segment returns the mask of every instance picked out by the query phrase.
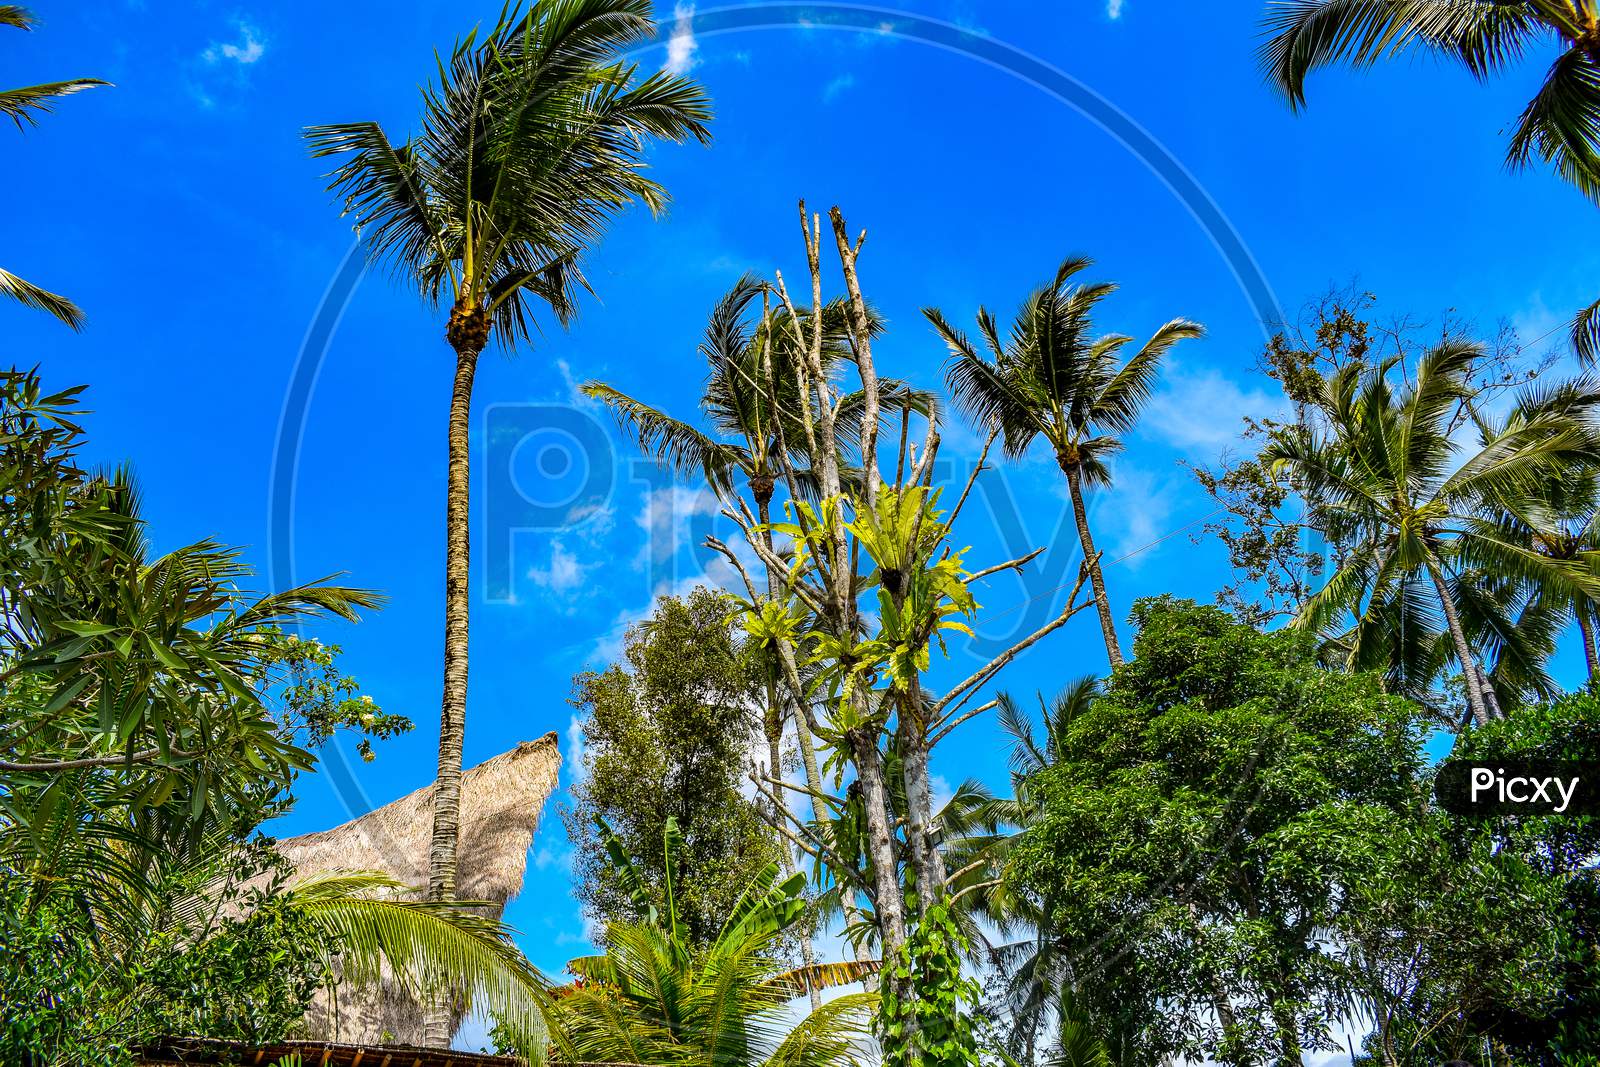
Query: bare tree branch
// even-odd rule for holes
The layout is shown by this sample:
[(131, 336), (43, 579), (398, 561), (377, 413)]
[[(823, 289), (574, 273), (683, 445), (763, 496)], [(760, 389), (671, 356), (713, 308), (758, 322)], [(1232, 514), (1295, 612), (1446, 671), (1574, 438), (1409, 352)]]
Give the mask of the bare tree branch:
[(964, 581), (968, 584), (998, 572), (1010, 569), (1015, 569), (1020, 573), (1023, 567), (1042, 553), (1045, 549), (1041, 547), (1021, 557), (983, 569), (968, 576)]

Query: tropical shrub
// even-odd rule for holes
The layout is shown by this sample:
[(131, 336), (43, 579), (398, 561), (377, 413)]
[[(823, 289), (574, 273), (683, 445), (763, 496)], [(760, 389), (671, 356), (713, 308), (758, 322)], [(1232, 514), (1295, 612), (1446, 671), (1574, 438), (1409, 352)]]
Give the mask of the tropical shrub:
[[(796, 1019), (791, 1005), (808, 991), (861, 980), (877, 969), (863, 964), (820, 964), (790, 970), (777, 953), (783, 933), (804, 914), (803, 874), (781, 879), (776, 863), (758, 871), (708, 944), (696, 946), (679, 916), (673, 880), (667, 877), (659, 908), (650, 904), (649, 889), (614, 835), (606, 835), (624, 884), (646, 910), (644, 921), (613, 923), (606, 933), (606, 954), (575, 959), (568, 966), (578, 979), (554, 996), (552, 1043), (564, 1058), (575, 1062), (698, 1065), (702, 1067), (841, 1067), (868, 1063), (869, 1023), (876, 997), (868, 993), (845, 994)], [(662, 842), (669, 869), (682, 838), (670, 819)]]

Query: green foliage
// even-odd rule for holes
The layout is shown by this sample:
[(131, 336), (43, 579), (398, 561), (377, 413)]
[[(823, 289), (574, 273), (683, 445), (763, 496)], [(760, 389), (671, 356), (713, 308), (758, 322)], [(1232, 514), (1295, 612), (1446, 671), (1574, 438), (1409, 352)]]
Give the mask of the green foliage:
[[(0, 1002), (6, 1006), (4, 1030), (0, 1030), (0, 1062), (67, 1067), (125, 1064), (133, 1047), (164, 1036), (193, 1035), (258, 1042), (278, 1041), (292, 1033), (327, 974), (336, 947), (330, 933), (299, 907), (267, 886), (212, 898), (198, 895), (219, 878), (235, 888), (242, 877), (281, 873), (282, 863), (267, 850), (245, 849), (214, 862), (179, 872), (165, 880), (164, 915), (147, 915), (142, 922), (107, 925), (101, 915), (84, 909), (71, 890), (41, 893), (41, 885), (13, 874), (0, 881)], [(224, 899), (238, 904), (240, 914), (221, 914)]]
[(222, 917), (201, 941), (190, 944), (179, 932), (163, 931), (144, 949), (125, 979), (137, 988), (146, 1036), (191, 1035), (262, 1043), (283, 1039), (298, 1025), (317, 990), (328, 980), (333, 943), (327, 930), (303, 910), (284, 899), (262, 898), (244, 918)]
[[(904, 487), (881, 486), (875, 508), (853, 497), (828, 498), (815, 507), (804, 501), (788, 505), (795, 521), (771, 523), (761, 530), (792, 539), (791, 581), (815, 561), (827, 559), (832, 549), (830, 530), (836, 527), (851, 534), (876, 567), (867, 580), (875, 587), (879, 612), (877, 632), (867, 638), (836, 632), (825, 625), (803, 630), (804, 617), (792, 604), (741, 605), (746, 634), (762, 646), (802, 637), (810, 646), (802, 665), (812, 670), (812, 692), (825, 691), (836, 710), (831, 736), (856, 726), (860, 717), (848, 700), (859, 686), (872, 687), (887, 679), (891, 691), (904, 695), (930, 664), (932, 643), (945, 652), (944, 632), (973, 633), (964, 619), (974, 618), (979, 606), (968, 587), (963, 558), (966, 549), (952, 550), (948, 544), (949, 525), (938, 505), (940, 493), (919, 485)], [(877, 714), (885, 718), (894, 705), (882, 699)]]
[(343, 649), (314, 638), (303, 638), (268, 627), (261, 654), (262, 668), (281, 677), (276, 695), (280, 728), (294, 733), (305, 748), (315, 749), (343, 730), (357, 735), (357, 751), (365, 762), (376, 758), (371, 746), (373, 740), (385, 740), (411, 730), (414, 724), (406, 716), (385, 712), (370, 695), (361, 693), (358, 681), (339, 670), (336, 662)]
[(440, 63), (437, 83), (424, 90), (422, 133), (402, 143), (393, 143), (375, 121), (316, 126), (306, 131), (314, 156), (339, 158), (329, 182), (375, 259), (386, 262), (413, 282), (429, 303), (451, 305), (485, 321), (472, 345), (481, 350), (490, 322), (508, 346), (526, 340), (534, 329), (534, 301), (542, 301), (565, 321), (582, 282), (575, 260), (625, 207), (637, 201), (659, 212), (667, 192), (644, 173), (645, 145), (655, 141), (708, 140), (709, 100), (693, 81), (662, 71), (643, 76), (623, 56), (655, 34), (647, 0), (574, 0), (507, 6), (489, 33), (468, 33)]
[[(1492, 839), (1501, 852), (1519, 859), (1561, 887), (1563, 898), (1557, 910), (1562, 917), (1561, 995), (1553, 1006), (1535, 1003), (1529, 1011), (1503, 1000), (1480, 1012), (1475, 1022), (1506, 1048), (1533, 1063), (1583, 1062), (1584, 1057), (1600, 1057), (1600, 890), (1592, 876), (1594, 857), (1600, 853), (1600, 819), (1567, 815), (1532, 818), (1503, 817), (1474, 825), (1478, 833)], [(1519, 708), (1500, 721), (1466, 731), (1458, 738), (1454, 758), (1550, 759), (1592, 763), (1600, 760), (1600, 696), (1591, 688), (1545, 704)]]
[(99, 968), (90, 948), (79, 935), (73, 912), (55, 903), (29, 908), (22, 884), (14, 878), (0, 879), (0, 1001), (0, 1062), (37, 1067), (123, 1067), (131, 1062), (125, 1025), (111, 1007), (100, 1005)]
[[(840, 996), (793, 1024), (789, 1005), (810, 986), (819, 989), (864, 979), (872, 969), (850, 964), (828, 964), (786, 971), (776, 951), (783, 935), (804, 913), (802, 874), (780, 880), (779, 867), (771, 862), (758, 871), (724, 916), (714, 937), (702, 945), (691, 942), (684, 926), (674, 920), (679, 910), (673, 881), (666, 881), (661, 909), (652, 908), (645, 922), (612, 922), (605, 954), (572, 960), (568, 967), (578, 978), (572, 987), (557, 992), (552, 1011), (555, 1048), (569, 1061), (701, 1065), (707, 1067), (839, 1067), (864, 1063), (865, 1025), (875, 998), (866, 993)], [(645, 891), (632, 856), (618, 858), (624, 883), (642, 897)], [(683, 843), (670, 820), (659, 846), (669, 865)], [(505, 1050), (524, 1052), (526, 1048), (498, 1034), (497, 1043)], [(607, 842), (620, 851), (620, 843), (611, 835)]]
[[(629, 629), (624, 645), (625, 663), (577, 676), (572, 702), (581, 712), (585, 771), (574, 783), (572, 805), (562, 813), (575, 848), (578, 892), (588, 914), (602, 925), (645, 918), (650, 906), (663, 907), (669, 870), (660, 846), (669, 823), (679, 828), (684, 842), (675, 859), (677, 914), (695, 945), (709, 942), (753, 875), (782, 854), (775, 836), (743, 789), (750, 750), (759, 734), (765, 691), (761, 677), (729, 624), (729, 602), (704, 588), (684, 598), (663, 598), (648, 621)], [(645, 903), (625, 887), (617, 860), (608, 852), (598, 819), (613, 830), (621, 853), (632, 857), (651, 903)]]
[[(1301, 827), (1321, 827), (1331, 813), (1409, 810), (1418, 794), (1423, 759), (1412, 705), (1383, 693), (1376, 678), (1335, 673), (1316, 667), (1308, 639), (1296, 633), (1263, 634), (1216, 609), (1158, 597), (1135, 604), (1135, 658), (1114, 674), (1103, 695), (1055, 726), (1052, 764), (1036, 773), (1027, 795), (1040, 809), (1011, 852), (1007, 870), (1018, 892), (1049, 908), (1048, 934), (1073, 952), (1078, 1004), (1098, 1029), (1136, 1059), (1208, 1054), (1234, 1062), (1328, 1047), (1328, 1024), (1343, 1013), (1343, 974), (1318, 935), (1337, 899), (1337, 883), (1301, 874), (1294, 855), (1305, 847)], [(1219, 1002), (1228, 1017), (1215, 1021)]]
[(1348, 977), (1352, 1000), (1376, 1025), (1368, 1045), (1389, 1062), (1407, 1063), (1461, 1057), (1477, 1048), (1501, 1013), (1544, 1019), (1563, 999), (1562, 963), (1571, 950), (1561, 880), (1542, 874), (1527, 858), (1506, 850), (1488, 832), (1436, 812), (1329, 809), (1292, 828), (1274, 870), (1285, 881), (1326, 880), (1340, 889), (1340, 898), (1328, 913), (1330, 952)]
[[(1181, 1053), (1235, 1063), (1298, 1058), (1328, 1044), (1331, 1023), (1353, 1009), (1376, 1023), (1367, 1049), (1383, 1062), (1432, 1062), (1472, 1052), (1486, 1039), (1543, 1064), (1556, 1054), (1591, 1055), (1597, 984), (1594, 891), (1584, 873), (1600, 845), (1590, 820), (1574, 817), (1480, 821), (1455, 818), (1432, 807), (1423, 709), (1384, 693), (1375, 676), (1342, 674), (1319, 667), (1306, 634), (1258, 632), (1216, 609), (1160, 597), (1137, 603), (1135, 658), (1116, 673), (1098, 699), (1064, 702), (1049, 723), (1049, 754), (1027, 749), (1014, 820), (1025, 828), (1005, 858), (1011, 890), (1042, 913), (1043, 943), (1071, 953), (1070, 996), (1091, 1032), (1137, 1063)], [(1600, 752), (1600, 699), (1584, 694), (1525, 708), (1462, 736), (1457, 756), (1592, 759)]]
[(962, 963), (970, 947), (947, 902), (941, 900), (927, 906), (889, 967), (893, 975), (902, 980), (906, 995), (894, 993), (895, 983), (887, 984), (879, 1006), (877, 1031), (887, 1067), (975, 1067), (979, 1063), (978, 1046), (972, 1015), (982, 993), (977, 981), (962, 974)]

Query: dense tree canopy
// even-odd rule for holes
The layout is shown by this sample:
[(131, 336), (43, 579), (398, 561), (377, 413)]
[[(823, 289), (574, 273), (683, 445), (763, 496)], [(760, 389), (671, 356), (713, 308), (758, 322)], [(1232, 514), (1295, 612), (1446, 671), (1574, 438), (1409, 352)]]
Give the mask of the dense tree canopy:
[(1326, 1043), (1326, 1027), (1342, 1013), (1339, 975), (1319, 941), (1335, 892), (1326, 882), (1293, 876), (1296, 828), (1333, 810), (1397, 812), (1412, 804), (1424, 764), (1412, 706), (1383, 692), (1376, 678), (1321, 670), (1304, 635), (1263, 634), (1216, 609), (1159, 597), (1136, 605), (1134, 658), (1109, 681), (1105, 693), (1059, 732), (1056, 761), (1031, 785), (1042, 811), (1013, 853), (1013, 873), (1025, 891), (1054, 902), (1050, 926), (1071, 953), (1081, 1001), (1119, 1043), (1149, 1056), (1205, 1053), (1235, 1062), (1307, 1051)]
[(624, 642), (624, 662), (577, 677), (572, 701), (582, 715), (583, 761), (565, 818), (576, 846), (579, 892), (588, 914), (601, 926), (642, 917), (617, 878), (594, 819), (601, 818), (612, 827), (658, 896), (665, 884), (665, 859), (659, 846), (668, 820), (673, 818), (683, 833), (678, 909), (692, 941), (703, 945), (715, 934), (754, 873), (781, 856), (777, 840), (749, 793), (748, 773), (758, 748), (765, 689), (729, 624), (730, 605), (720, 595), (699, 587), (684, 598), (663, 598), (649, 619), (629, 629)]

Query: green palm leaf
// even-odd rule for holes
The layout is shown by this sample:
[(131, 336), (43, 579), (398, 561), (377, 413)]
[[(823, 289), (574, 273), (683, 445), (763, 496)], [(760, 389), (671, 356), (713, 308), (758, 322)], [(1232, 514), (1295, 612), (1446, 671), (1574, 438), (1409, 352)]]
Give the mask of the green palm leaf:
[(1507, 158), (1513, 166), (1525, 166), (1535, 158), (1551, 165), (1557, 173), (1592, 200), (1600, 201), (1600, 62), (1576, 46), (1559, 56), (1548, 71), (1543, 85), (1521, 114), (1510, 141)]
[(549, 1002), (547, 983), (513, 944), (510, 930), (497, 920), (473, 912), (473, 902), (444, 902), (407, 899), (395, 895), (411, 888), (380, 872), (327, 872), (299, 879), (289, 885), (282, 896), (338, 940), (343, 978), (358, 983), (378, 982), (385, 966), (417, 991), (455, 990), (473, 1007), (492, 1015), (513, 1031), (527, 1048), (544, 1042), (544, 1018)]
[(93, 87), (109, 85), (107, 81), (91, 78), (79, 78), (0, 91), (0, 114), (11, 118), (19, 128), (36, 124), (38, 115), (52, 111), (55, 100)]
[(1592, 366), (1600, 361), (1600, 299), (1578, 312), (1570, 326), (1570, 334), (1575, 352), (1582, 363)]
[(81, 330), (84, 322), (83, 312), (69, 299), (36, 286), (0, 268), (0, 293), (30, 308), (44, 311), (75, 330)]

